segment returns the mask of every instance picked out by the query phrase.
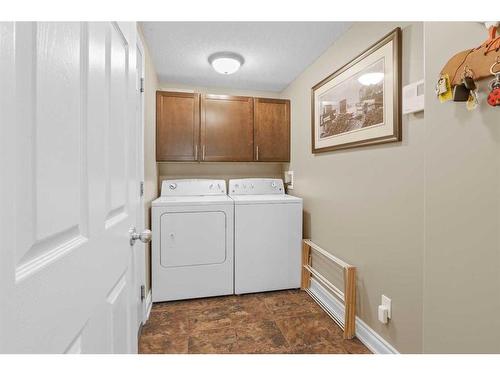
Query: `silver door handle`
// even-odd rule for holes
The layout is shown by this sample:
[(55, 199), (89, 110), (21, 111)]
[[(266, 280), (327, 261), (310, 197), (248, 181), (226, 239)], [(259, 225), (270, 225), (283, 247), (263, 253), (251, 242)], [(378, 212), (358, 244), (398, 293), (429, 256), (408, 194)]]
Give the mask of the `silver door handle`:
[(195, 145), (195, 161), (199, 160), (198, 159), (198, 145)]
[(256, 149), (256, 159), (258, 162), (259, 158), (259, 147), (257, 144)]
[(140, 240), (144, 243), (146, 243), (150, 242), (152, 238), (152, 234), (151, 230), (146, 229), (139, 233), (136, 232), (136, 228), (134, 226), (132, 227), (131, 227), (129, 231), (130, 241), (130, 245), (132, 246), (134, 245), (136, 240)]
[(202, 148), (202, 160), (205, 160), (205, 145), (203, 145)]

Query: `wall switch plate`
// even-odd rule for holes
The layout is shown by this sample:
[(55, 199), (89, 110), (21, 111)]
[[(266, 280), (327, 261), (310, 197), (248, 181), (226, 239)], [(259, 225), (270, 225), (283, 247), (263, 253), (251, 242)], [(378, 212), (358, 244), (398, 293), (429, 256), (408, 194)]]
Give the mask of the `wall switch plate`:
[(388, 314), (388, 318), (391, 319), (392, 315), (391, 303), (391, 299), (384, 295), (382, 295), (381, 300), (381, 306), (383, 306), (387, 308)]
[(418, 112), (424, 110), (424, 80), (420, 80), (412, 83), (403, 87), (403, 114), (408, 114)]
[(287, 184), (288, 189), (293, 189), (294, 176), (294, 172), (292, 171), (285, 171), (284, 174), (284, 183)]

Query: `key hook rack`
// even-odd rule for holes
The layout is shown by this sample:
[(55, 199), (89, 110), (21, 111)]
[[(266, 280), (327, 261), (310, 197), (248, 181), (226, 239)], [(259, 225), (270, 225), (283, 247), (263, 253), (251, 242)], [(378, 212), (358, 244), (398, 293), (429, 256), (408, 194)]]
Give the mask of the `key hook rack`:
[[(498, 72), (500, 67), (500, 35), (497, 34), (500, 22), (486, 22), (485, 25), (488, 30), (488, 38), (480, 45), (474, 48), (459, 52), (452, 57), (446, 64), (441, 71), (441, 75), (449, 75), (451, 86), (455, 86), (461, 83), (464, 77), (468, 72), (472, 72), (474, 80), (478, 81), (487, 78), (491, 79), (494, 71)], [(493, 69), (495, 65), (495, 71)]]

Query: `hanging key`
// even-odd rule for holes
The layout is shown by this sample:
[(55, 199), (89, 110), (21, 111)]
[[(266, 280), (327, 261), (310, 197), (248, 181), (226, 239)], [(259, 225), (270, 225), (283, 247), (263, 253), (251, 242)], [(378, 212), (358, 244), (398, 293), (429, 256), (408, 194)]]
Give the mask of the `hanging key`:
[(456, 102), (467, 102), (469, 98), (471, 90), (467, 89), (467, 88), (464, 83), (463, 83), (456, 85), (453, 89), (453, 101)]
[(477, 87), (473, 78), (468, 76), (466, 76), (465, 78), (464, 76), (463, 82), (465, 86), (468, 90), (472, 91), (476, 90)]

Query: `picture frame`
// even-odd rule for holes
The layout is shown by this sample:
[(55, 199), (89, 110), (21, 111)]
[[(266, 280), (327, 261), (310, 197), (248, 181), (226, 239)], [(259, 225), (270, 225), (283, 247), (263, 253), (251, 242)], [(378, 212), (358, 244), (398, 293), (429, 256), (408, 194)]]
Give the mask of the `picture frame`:
[(392, 31), (359, 55), (336, 71), (312, 87), (311, 92), (311, 119), (312, 153), (319, 153), (392, 142), (402, 141), (402, 81), (401, 77), (402, 57), (402, 29), (398, 27)]

